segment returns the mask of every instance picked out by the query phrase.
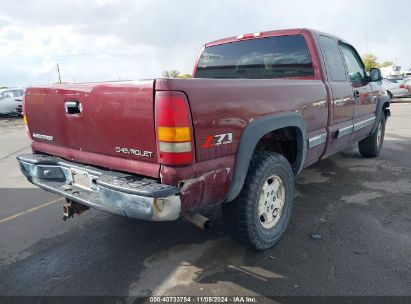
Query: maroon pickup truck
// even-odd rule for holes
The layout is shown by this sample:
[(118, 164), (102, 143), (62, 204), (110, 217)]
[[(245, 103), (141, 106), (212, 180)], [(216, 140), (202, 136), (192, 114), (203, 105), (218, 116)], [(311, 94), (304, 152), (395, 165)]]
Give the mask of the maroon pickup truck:
[(208, 43), (201, 50), (191, 79), (161, 79), (134, 81), (74, 84), (61, 84), (28, 88), (25, 95), (24, 108), (25, 121), (32, 144), (33, 154), (17, 156), (22, 171), (29, 181), (42, 188), (65, 197), (67, 201), (63, 208), (65, 219), (90, 207), (131, 218), (156, 221), (175, 220), (182, 215), (198, 225), (206, 225), (210, 222), (194, 211), (199, 206), (222, 203), (224, 220), (233, 236), (258, 250), (264, 250), (277, 243), (285, 231), (290, 217), (294, 195), (294, 177), (305, 167), (343, 149), (353, 143), (358, 142), (360, 154), (367, 157), (377, 156), (382, 148), (386, 120), (390, 113), (388, 98), (379, 85), (381, 74), (377, 68), (366, 72), (362, 61), (356, 50), (348, 43), (329, 34), (307, 29), (293, 29), (241, 35)]

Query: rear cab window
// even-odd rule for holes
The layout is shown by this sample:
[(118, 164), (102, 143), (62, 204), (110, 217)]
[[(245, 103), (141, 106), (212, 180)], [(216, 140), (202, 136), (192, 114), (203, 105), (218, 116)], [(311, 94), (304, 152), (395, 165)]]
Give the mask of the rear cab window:
[(286, 36), (278, 36), (239, 41), (207, 47), (202, 52), (199, 59), (195, 75), (196, 78), (219, 78), (236, 79), (240, 78), (251, 79), (267, 79), (297, 77), (314, 77), (314, 72), (313, 65), (309, 50), (305, 39), (303, 35), (290, 35)]

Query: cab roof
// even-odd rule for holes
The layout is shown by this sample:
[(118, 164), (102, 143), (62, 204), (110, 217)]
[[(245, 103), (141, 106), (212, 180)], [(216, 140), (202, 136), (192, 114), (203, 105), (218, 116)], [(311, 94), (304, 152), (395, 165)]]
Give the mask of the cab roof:
[(275, 36), (297, 35), (301, 34), (306, 31), (311, 33), (315, 35), (324, 35), (335, 38), (335, 39), (343, 41), (343, 40), (333, 35), (319, 31), (311, 29), (305, 28), (295, 28), (291, 29), (287, 29), (267, 31), (254, 33), (244, 34), (236, 36), (229, 37), (213, 41), (205, 44), (205, 47), (208, 47), (228, 43), (244, 40), (253, 39), (263, 38)]

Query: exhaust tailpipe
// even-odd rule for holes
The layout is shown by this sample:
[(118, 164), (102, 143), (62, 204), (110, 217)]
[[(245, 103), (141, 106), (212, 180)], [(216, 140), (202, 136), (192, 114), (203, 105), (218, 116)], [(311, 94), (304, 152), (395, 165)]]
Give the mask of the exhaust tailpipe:
[(74, 214), (80, 214), (89, 209), (89, 207), (70, 200), (68, 199), (66, 199), (66, 201), (64, 205), (63, 206), (63, 220), (66, 221), (66, 219), (70, 218), (74, 216)]
[(183, 213), (184, 218), (192, 223), (198, 227), (205, 230), (212, 228), (212, 221), (208, 218), (198, 213), (195, 213), (188, 211), (184, 212)]

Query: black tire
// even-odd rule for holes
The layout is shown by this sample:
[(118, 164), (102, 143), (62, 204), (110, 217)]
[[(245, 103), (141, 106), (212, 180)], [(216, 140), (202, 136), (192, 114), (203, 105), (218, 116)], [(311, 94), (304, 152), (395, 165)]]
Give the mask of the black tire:
[[(365, 157), (374, 157), (378, 156), (382, 148), (384, 139), (386, 119), (384, 113), (382, 113), (381, 117), (378, 123), (377, 127), (374, 132), (364, 139), (358, 142), (359, 151), (362, 156)], [(379, 129), (381, 133), (379, 139)]]
[[(237, 198), (230, 202), (223, 204), (223, 215), (225, 226), (233, 237), (257, 250), (265, 250), (275, 245), (281, 238), (287, 228), (291, 213), (294, 196), (294, 177), (292, 169), (289, 163), (285, 157), (279, 154), (265, 151), (259, 151), (253, 155), (243, 187)], [(272, 228), (267, 228), (263, 227), (264, 224), (268, 225), (268, 221), (263, 223), (263, 215), (259, 215), (260, 197), (266, 182), (269, 186), (270, 178), (275, 176), (276, 182), (282, 182), (281, 188), (282, 196), (278, 195), (278, 191), (274, 194), (270, 203), (273, 204), (279, 198), (283, 204), (280, 212), (277, 216), (272, 215), (277, 221)], [(268, 208), (266, 200), (263, 209)], [(268, 193), (274, 193), (269, 190)], [(273, 206), (269, 204), (272, 210)]]

